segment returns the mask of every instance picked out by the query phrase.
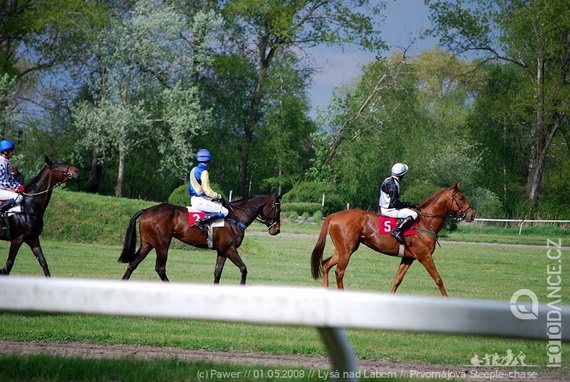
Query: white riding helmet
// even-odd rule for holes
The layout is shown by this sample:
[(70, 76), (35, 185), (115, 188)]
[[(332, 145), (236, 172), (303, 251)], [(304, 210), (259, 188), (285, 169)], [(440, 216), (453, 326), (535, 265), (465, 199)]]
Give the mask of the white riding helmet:
[(408, 170), (408, 166), (405, 164), (401, 163), (397, 163), (393, 165), (391, 171), (392, 175), (397, 176), (403, 176)]

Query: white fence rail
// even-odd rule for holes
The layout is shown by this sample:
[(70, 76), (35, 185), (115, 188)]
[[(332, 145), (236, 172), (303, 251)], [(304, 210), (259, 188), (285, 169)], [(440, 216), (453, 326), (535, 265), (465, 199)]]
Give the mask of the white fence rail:
[(476, 218), (474, 222), (501, 222), (516, 223), (520, 223), (519, 228), (519, 236), (522, 232), (522, 228), (525, 223), (551, 223), (570, 224), (570, 220), (536, 220), (514, 219), (498, 219)]
[[(541, 339), (548, 339), (547, 324), (552, 306), (538, 305), (538, 319), (528, 320), (518, 319), (512, 314), (510, 302), (399, 295), (344, 291), (319, 288), (267, 286), (230, 286), (172, 283), (32, 277), (10, 277), (0, 278), (0, 311), (75, 313), (128, 316), (156, 317), (306, 326), (317, 327), (329, 353), (333, 368), (341, 376), (341, 380), (352, 380), (357, 371), (357, 362), (344, 332), (344, 328), (357, 328), (446, 333)], [(555, 309), (560, 313), (559, 327), (570, 328), (570, 306), (559, 306)], [(570, 341), (570, 330), (565, 329), (560, 336), (563, 341)]]

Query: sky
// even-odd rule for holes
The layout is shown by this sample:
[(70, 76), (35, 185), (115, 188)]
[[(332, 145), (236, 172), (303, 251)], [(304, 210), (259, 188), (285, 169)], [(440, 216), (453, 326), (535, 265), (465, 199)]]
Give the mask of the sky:
[[(348, 50), (344, 52), (337, 48), (320, 47), (313, 50), (313, 57), (319, 70), (313, 79), (313, 85), (309, 91), (312, 107), (311, 116), (315, 117), (317, 109), (325, 109), (328, 105), (332, 95), (333, 89), (346, 84), (359, 75), (362, 67), (373, 60), (377, 53), (354, 50)], [(385, 20), (381, 27), (382, 37), (389, 47), (388, 51), (379, 53), (386, 55), (391, 50), (410, 45), (411, 39), (418, 37), (423, 30), (432, 27), (429, 18), (429, 10), (422, 0), (386, 0)], [(410, 53), (415, 55), (424, 49), (429, 49), (438, 43), (435, 39), (427, 39), (414, 44)]]

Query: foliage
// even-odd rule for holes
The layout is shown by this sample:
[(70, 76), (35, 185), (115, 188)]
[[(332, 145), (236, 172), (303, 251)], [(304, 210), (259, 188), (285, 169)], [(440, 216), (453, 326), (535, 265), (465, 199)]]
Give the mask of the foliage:
[[(311, 203), (311, 205), (318, 204), (326, 215), (346, 208), (346, 203), (333, 184), (320, 182), (300, 182), (293, 187), (290, 191), (283, 195), (282, 201), (285, 203)], [(325, 200), (324, 207), (320, 204), (323, 198), (324, 193)]]
[(181, 206), (189, 206), (191, 205), (190, 198), (188, 191), (188, 186), (187, 184), (183, 184), (175, 189), (171, 194), (168, 199), (168, 203)]
[[(209, 125), (209, 113), (201, 105), (198, 92), (192, 84), (191, 74), (209, 61), (203, 51), (209, 40), (205, 37), (209, 32), (205, 27), (215, 29), (219, 22), (214, 14), (203, 14), (198, 12), (192, 20), (185, 18), (176, 9), (152, 0), (141, 0), (120, 19), (114, 19), (110, 27), (99, 32), (97, 39), (99, 43), (93, 53), (99, 58), (98, 63), (104, 70), (100, 77), (92, 79), (89, 100), (78, 103), (74, 116), (75, 123), (81, 137), (80, 142), (84, 155), (92, 155), (93, 149), (96, 154), (98, 164), (104, 165), (106, 161), (118, 161), (118, 173), (115, 195), (121, 196), (127, 157), (137, 148), (150, 142), (160, 155), (157, 169), (164, 173), (183, 175), (189, 171), (192, 157), (192, 147), (189, 143), (198, 132)], [(193, 38), (195, 43), (190, 49), (187, 42)]]
[(401, 200), (410, 202), (420, 204), (432, 195), (442, 187), (431, 185), (417, 185), (413, 186), (407, 188), (405, 192), (403, 192), (401, 196)]
[(290, 203), (283, 203), (281, 211), (283, 215), (290, 215), (294, 217), (301, 216), (307, 214), (310, 216), (314, 216), (318, 212), (323, 211), (323, 206), (319, 203), (313, 203), (294, 202)]
[(436, 33), (440, 36), (442, 43), (452, 51), (460, 53), (475, 52), (482, 56), (483, 62), (498, 61), (515, 67), (520, 73), (522, 81), (519, 85), (520, 91), (499, 109), (503, 121), (507, 123), (520, 123), (528, 140), (526, 200), (537, 205), (544, 182), (544, 171), (556, 136), (561, 134), (562, 129), (568, 122), (569, 105), (566, 101), (570, 93), (570, 86), (566, 80), (570, 72), (570, 46), (569, 42), (570, 20), (567, 16), (568, 5), (566, 0), (541, 0), (526, 2), (518, 2), (486, 0), (476, 0), (463, 2), (434, 0), (429, 2)]

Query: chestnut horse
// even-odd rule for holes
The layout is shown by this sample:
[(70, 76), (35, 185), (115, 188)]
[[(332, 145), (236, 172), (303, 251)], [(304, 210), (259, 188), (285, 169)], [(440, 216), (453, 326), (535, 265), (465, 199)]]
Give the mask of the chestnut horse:
[[(343, 289), (343, 277), (351, 255), (356, 251), (361, 243), (376, 251), (393, 256), (399, 256), (399, 243), (392, 235), (379, 234), (379, 215), (355, 209), (336, 212), (330, 215), (325, 219), (318, 240), (312, 253), (311, 261), (313, 278), (317, 279), (322, 276), (325, 288), (329, 285), (328, 273), (333, 266), (338, 265), (335, 271), (338, 288)], [(453, 212), (469, 222), (474, 220), (474, 213), (460, 189), (460, 184), (456, 183), (453, 187), (437, 191), (419, 206), (418, 231), (415, 235), (405, 236), (405, 251), (392, 286), (391, 293), (395, 293), (409, 267), (416, 259), (424, 266), (439, 288), (442, 296), (448, 296), (442, 280), (437, 270), (432, 257), (437, 239), (437, 233), (441, 230), (448, 212)], [(335, 247), (333, 255), (322, 262), (324, 248), (328, 232)]]
[(26, 243), (31, 249), (43, 270), (45, 276), (49, 278), (50, 274), (41, 246), (39, 238), (43, 228), (43, 215), (48, 205), (54, 188), (71, 179), (79, 179), (80, 172), (78, 168), (65, 164), (59, 163), (45, 156), (46, 165), (25, 187), (24, 197), (21, 203), (21, 212), (8, 213), (8, 228), (2, 220), (2, 231), (0, 235), (0, 239), (10, 241), (10, 249), (5, 267), (0, 270), (0, 274), (9, 275), (13, 266), (17, 254), (22, 244)]
[[(187, 244), (201, 248), (209, 248), (208, 239), (197, 227), (189, 225), (188, 212), (187, 208), (170, 204), (164, 203), (137, 212), (131, 219), (125, 237), (123, 251), (118, 261), (129, 264), (122, 278), (127, 281), (133, 272), (153, 248), (156, 250), (157, 256), (155, 269), (162, 281), (169, 281), (166, 274), (166, 265), (168, 250), (173, 237)], [(276, 235), (280, 233), (280, 196), (259, 195), (224, 204), (229, 211), (224, 227), (214, 228), (210, 248), (217, 251), (217, 259), (214, 275), (214, 283), (219, 283), (226, 259), (229, 258), (241, 271), (241, 284), (245, 284), (247, 273), (247, 269), (237, 250), (244, 238), (245, 230), (254, 220), (258, 219), (268, 227), (269, 234)], [(140, 217), (140, 231), (141, 245), (135, 254), (136, 238), (136, 221)]]

